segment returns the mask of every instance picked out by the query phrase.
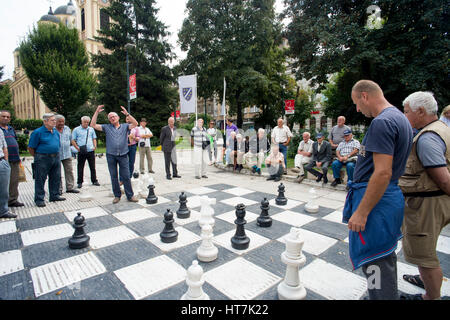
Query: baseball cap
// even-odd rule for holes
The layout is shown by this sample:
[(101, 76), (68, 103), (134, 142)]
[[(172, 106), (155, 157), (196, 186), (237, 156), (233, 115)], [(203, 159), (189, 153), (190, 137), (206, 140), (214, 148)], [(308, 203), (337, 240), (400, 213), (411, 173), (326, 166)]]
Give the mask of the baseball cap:
[(344, 131), (344, 136), (347, 135), (351, 134), (352, 132), (352, 131), (348, 129)]
[(316, 138), (322, 138), (323, 137), (323, 133), (317, 133)]

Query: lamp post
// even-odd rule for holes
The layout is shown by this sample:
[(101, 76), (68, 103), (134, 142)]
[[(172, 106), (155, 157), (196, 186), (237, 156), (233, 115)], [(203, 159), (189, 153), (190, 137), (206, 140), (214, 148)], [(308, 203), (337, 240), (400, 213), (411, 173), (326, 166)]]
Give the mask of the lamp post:
[(126, 60), (127, 78), (127, 101), (128, 113), (130, 113), (130, 101), (129, 84), (129, 62), (128, 53), (128, 49), (131, 48), (135, 47), (135, 45), (131, 43), (127, 43), (125, 46), (126, 52)]

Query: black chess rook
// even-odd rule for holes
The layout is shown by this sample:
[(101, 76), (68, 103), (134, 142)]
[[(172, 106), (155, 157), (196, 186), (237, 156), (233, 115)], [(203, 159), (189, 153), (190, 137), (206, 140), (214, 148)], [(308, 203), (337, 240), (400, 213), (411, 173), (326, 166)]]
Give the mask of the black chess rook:
[(278, 187), (278, 195), (275, 201), (277, 205), (286, 205), (287, 203), (287, 199), (284, 194), (285, 190), (285, 187), (282, 182)]
[(154, 190), (155, 186), (151, 184), (148, 187), (149, 191), (148, 195), (146, 199), (146, 203), (149, 204), (153, 204), (157, 203), (158, 198), (155, 195)]
[(164, 215), (164, 221), (165, 226), (163, 230), (160, 234), (161, 241), (165, 243), (172, 243), (177, 241), (178, 237), (178, 232), (174, 229), (173, 224), (174, 223), (173, 214), (170, 210), (171, 209), (167, 209), (166, 213)]
[(89, 243), (90, 237), (85, 233), (84, 228), (86, 226), (85, 221), (84, 223), (85, 219), (82, 215), (79, 211), (74, 219), (74, 225), (75, 231), (72, 237), (68, 240), (69, 246), (69, 248), (74, 249), (80, 249), (85, 248), (89, 246)]
[(260, 215), (257, 219), (257, 225), (261, 227), (270, 227), (272, 224), (272, 219), (269, 215), (268, 210), (269, 212), (269, 201), (265, 197), (261, 202), (261, 207), (260, 205), (261, 211)]
[(231, 238), (231, 244), (234, 249), (240, 250), (244, 250), (248, 248), (249, 247), (250, 239), (246, 236), (245, 231), (244, 225), (246, 224), (245, 215), (246, 213), (244, 204), (239, 204), (234, 208), (236, 208), (236, 212), (235, 213), (237, 218), (234, 222), (236, 225), (236, 231), (235, 235)]
[(177, 217), (180, 219), (186, 219), (190, 217), (190, 211), (187, 206), (187, 197), (185, 193), (183, 192), (182, 192), (179, 197), (179, 201), (180, 205), (179, 209), (176, 211)]

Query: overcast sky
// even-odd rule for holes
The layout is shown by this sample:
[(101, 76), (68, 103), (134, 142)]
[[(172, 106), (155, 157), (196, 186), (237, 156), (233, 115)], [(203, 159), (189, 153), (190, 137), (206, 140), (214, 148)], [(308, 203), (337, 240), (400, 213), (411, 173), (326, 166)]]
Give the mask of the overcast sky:
[[(68, 4), (69, 0), (14, 0), (12, 1), (2, 1), (2, 8), (0, 11), (0, 31), (1, 35), (0, 66), (4, 66), (4, 74), (2, 80), (8, 78), (12, 79), (12, 75), (14, 67), (13, 55), (13, 51), (18, 47), (21, 40), (30, 30), (35, 23), (44, 15), (48, 13), (50, 2), (53, 10), (62, 5)], [(178, 31), (181, 27), (184, 17), (185, 5), (188, 0), (157, 0), (158, 7), (160, 8), (159, 14), (159, 18), (168, 28), (172, 35), (169, 41), (172, 45), (177, 56), (184, 58), (185, 54), (179, 48), (176, 43)], [(276, 8), (279, 13), (283, 7), (282, 0), (276, 0)]]

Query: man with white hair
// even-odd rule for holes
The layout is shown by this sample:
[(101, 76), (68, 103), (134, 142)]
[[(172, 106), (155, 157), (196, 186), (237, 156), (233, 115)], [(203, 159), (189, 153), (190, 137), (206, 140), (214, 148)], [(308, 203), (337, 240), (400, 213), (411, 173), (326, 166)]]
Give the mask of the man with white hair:
[(426, 294), (408, 295), (402, 295), (400, 299), (425, 300), (440, 299), (440, 291), (443, 279), (443, 274), (436, 251), (438, 238), (442, 230), (450, 221), (450, 130), (445, 123), (439, 120), (437, 115), (438, 107), (432, 93), (419, 91), (411, 94), (403, 102), (404, 112), (412, 127), (419, 130), (413, 140), (413, 144), (404, 175), (399, 180), (399, 185), (405, 197), (404, 219), (402, 229), (403, 235), (403, 252), (405, 260), (418, 266), (420, 275), (403, 275), (404, 280), (424, 288)]
[(128, 131), (138, 125), (138, 123), (135, 118), (131, 116), (123, 106), (121, 106), (122, 112), (124, 115), (130, 119), (130, 123), (120, 123), (118, 114), (114, 112), (110, 112), (108, 115), (109, 124), (97, 125), (97, 119), (99, 112), (103, 112), (104, 105), (99, 105), (96, 110), (92, 118), (90, 126), (96, 130), (105, 132), (106, 140), (106, 157), (114, 195), (113, 204), (119, 203), (121, 196), (121, 192), (119, 182), (119, 173), (120, 175), (120, 179), (123, 183), (125, 194), (129, 202), (138, 202), (137, 196), (136, 198), (133, 192), (129, 173), (128, 146)]
[(344, 131), (351, 130), (350, 126), (345, 125), (346, 118), (343, 116), (339, 116), (337, 119), (337, 125), (333, 126), (331, 130), (328, 137), (328, 141), (330, 142), (332, 150), (332, 152), (333, 158), (336, 154), (336, 150), (339, 144), (340, 143), (345, 140), (344, 135)]
[(82, 188), (84, 173), (84, 166), (87, 159), (90, 171), (90, 177), (92, 184), (96, 186), (100, 186), (96, 176), (95, 159), (95, 151), (97, 147), (97, 137), (94, 129), (89, 127), (89, 125), (91, 118), (88, 116), (82, 116), (81, 119), (81, 125), (75, 128), (72, 133), (72, 144), (78, 152), (77, 161), (77, 182), (78, 188)]
[(261, 166), (264, 161), (265, 156), (268, 150), (268, 143), (265, 131), (263, 128), (259, 128), (257, 134), (252, 136), (249, 141), (249, 150), (244, 156), (244, 161), (250, 169), (251, 168), (253, 173), (257, 173), (261, 176)]
[(194, 155), (195, 177), (196, 179), (207, 178), (206, 173), (206, 169), (207, 165), (206, 162), (208, 157), (210, 140), (208, 138), (206, 129), (203, 127), (204, 121), (201, 117), (197, 121), (196, 126), (193, 127), (191, 131), (191, 146), (193, 147)]
[(310, 139), (310, 133), (305, 131), (302, 135), (303, 140), (299, 143), (298, 150), (294, 160), (294, 164), (299, 173), (297, 180), (298, 183), (301, 183), (305, 177), (304, 169), (303, 165), (308, 164), (311, 160), (313, 148), (314, 141)]
[(53, 113), (47, 113), (43, 115), (43, 126), (33, 131), (30, 137), (28, 147), (29, 152), (34, 158), (33, 172), (35, 179), (35, 194), (34, 201), (38, 207), (45, 207), (45, 192), (44, 188), (46, 179), (49, 178), (48, 186), (49, 188), (49, 201), (64, 201), (66, 198), (60, 197), (59, 190), (61, 181), (61, 167), (59, 149), (60, 151), (60, 133), (55, 129), (56, 121), (55, 117)]
[[(74, 180), (72, 164), (71, 140), (72, 134), (71, 129), (65, 125), (65, 117), (59, 114), (55, 116), (56, 122), (55, 128), (60, 134), (60, 160), (62, 165), (64, 169), (64, 174), (66, 186), (66, 193), (79, 193), (80, 190), (74, 189)], [(61, 181), (59, 190), (60, 196), (63, 191), (62, 183)]]
[(288, 173), (287, 172), (287, 152), (288, 146), (293, 135), (290, 130), (289, 127), (284, 124), (284, 120), (280, 117), (277, 121), (277, 125), (272, 131), (271, 136), (272, 140), (272, 144), (278, 144), (279, 148), (279, 151), (283, 154), (285, 166), (284, 164), (284, 174)]

